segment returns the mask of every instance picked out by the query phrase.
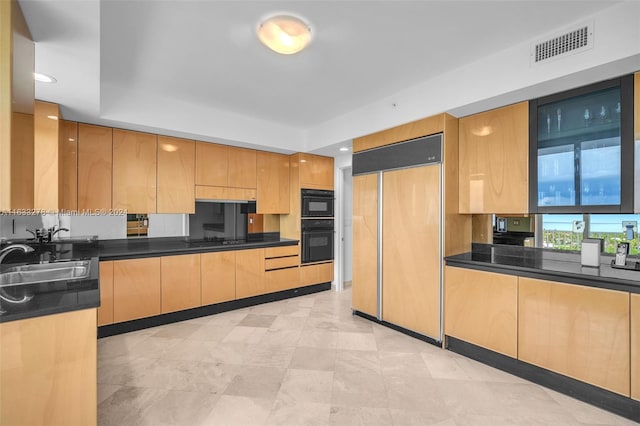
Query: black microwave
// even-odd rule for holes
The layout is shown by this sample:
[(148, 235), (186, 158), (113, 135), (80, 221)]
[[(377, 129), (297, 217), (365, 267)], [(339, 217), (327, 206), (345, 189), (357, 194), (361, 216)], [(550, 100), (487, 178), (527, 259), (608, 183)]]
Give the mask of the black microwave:
[(302, 189), (301, 192), (301, 215), (303, 218), (307, 217), (334, 217), (334, 191), (328, 190)]

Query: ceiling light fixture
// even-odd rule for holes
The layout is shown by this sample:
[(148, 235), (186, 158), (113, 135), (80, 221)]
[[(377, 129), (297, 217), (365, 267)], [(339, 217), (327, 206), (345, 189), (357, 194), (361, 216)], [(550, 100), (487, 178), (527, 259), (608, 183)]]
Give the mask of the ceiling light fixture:
[(34, 72), (33, 75), (34, 76), (34, 80), (38, 82), (49, 83), (55, 83), (58, 81), (53, 77), (45, 74)]
[(339, 150), (344, 152), (349, 151), (349, 148), (347, 147), (341, 147)]
[(282, 54), (294, 54), (304, 49), (311, 42), (311, 29), (309, 25), (300, 18), (292, 15), (279, 14), (268, 18), (260, 22), (257, 29), (257, 34), (260, 41), (266, 46), (276, 52)]

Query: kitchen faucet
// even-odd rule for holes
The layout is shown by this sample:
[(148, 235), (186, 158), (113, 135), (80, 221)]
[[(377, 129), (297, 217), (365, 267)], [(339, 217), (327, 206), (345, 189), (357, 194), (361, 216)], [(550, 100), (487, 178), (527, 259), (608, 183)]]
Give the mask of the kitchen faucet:
[(24, 253), (29, 253), (34, 251), (35, 250), (31, 247), (27, 245), (23, 244), (16, 244), (5, 247), (4, 249), (0, 250), (0, 265), (4, 259), (11, 251), (15, 250), (20, 249), (24, 251)]
[(33, 231), (29, 229), (25, 230), (30, 233), (37, 239), (39, 243), (47, 242), (51, 242), (53, 238), (58, 232), (63, 231), (69, 231), (69, 229), (60, 227), (56, 229), (55, 225), (47, 229), (48, 228), (38, 228)]

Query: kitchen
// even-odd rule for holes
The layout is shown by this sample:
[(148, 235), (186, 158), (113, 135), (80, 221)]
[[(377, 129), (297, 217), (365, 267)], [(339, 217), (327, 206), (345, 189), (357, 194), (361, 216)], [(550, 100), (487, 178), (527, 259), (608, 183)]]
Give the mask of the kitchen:
[[(336, 141), (360, 137), (365, 138), (360, 135), (367, 134), (373, 134), (378, 131), (385, 128), (390, 128), (394, 126), (402, 125), (403, 123), (412, 122), (421, 117), (428, 117), (440, 113), (440, 111), (453, 109), (439, 105), (437, 110), (429, 110), (430, 106), (420, 108), (410, 111), (403, 110), (404, 101), (397, 103), (398, 107), (398, 111), (406, 111), (400, 116), (393, 116), (393, 114), (383, 114), (383, 118), (381, 121), (374, 124), (370, 124), (369, 127), (362, 127), (356, 131), (346, 131), (348, 137), (341, 137), (339, 133), (335, 133), (327, 139)], [(453, 239), (444, 237), (444, 242), (445, 246), (449, 244), (457, 244), (462, 245), (470, 243), (471, 233), (468, 237), (470, 239), (465, 242), (465, 239), (467, 236), (467, 231), (471, 232), (470, 221), (466, 219), (472, 219), (471, 216), (467, 216), (463, 217), (465, 215), (456, 215), (457, 211), (453, 210), (446, 210), (449, 207), (445, 206), (445, 215), (450, 211), (454, 213), (450, 218), (454, 221), (459, 221), (458, 225), (454, 222), (449, 222), (454, 224), (451, 226), (447, 226), (441, 231), (446, 235), (457, 235), (462, 238)], [(475, 106), (475, 110), (466, 112), (458, 111), (455, 116), (463, 117), (478, 112), (492, 109), (493, 108), (508, 104), (518, 100), (529, 99), (536, 96), (524, 96), (520, 93), (521, 94), (513, 94), (510, 96), (514, 97), (510, 100), (504, 98), (499, 100), (494, 99), (488, 103), (491, 105), (485, 105), (481, 107), (477, 105)], [(300, 231), (300, 222), (301, 218), (297, 217), (293, 218), (289, 221), (283, 220), (283, 216), (281, 216), (277, 222), (277, 227), (280, 232), (281, 236), (286, 238), (292, 235), (294, 240), (298, 240), (300, 238), (295, 238)], [(565, 85), (558, 89), (548, 92), (559, 92), (563, 90), (568, 87), (573, 87), (579, 85), (576, 82), (590, 83), (597, 80), (594, 80), (592, 76), (592, 78), (587, 78), (587, 74), (589, 74), (589, 69), (591, 68), (586, 67), (583, 73), (581, 78), (579, 74), (574, 76), (576, 81)], [(604, 28), (608, 28), (606, 26), (611, 18), (608, 14), (612, 14), (617, 17), (616, 13), (627, 16), (627, 15), (631, 16), (631, 14), (626, 15), (619, 10), (623, 8), (619, 5), (620, 9), (613, 10), (609, 10), (602, 16), (598, 15), (598, 17), (602, 22), (599, 21), (599, 25)], [(200, 186), (201, 196), (203, 191), (211, 191), (211, 187), (230, 188), (235, 188), (232, 186), (227, 186), (228, 182), (227, 180), (227, 184), (221, 186), (214, 184), (210, 184), (206, 183), (198, 185), (190, 185), (191, 189), (196, 191), (196, 198), (202, 198), (197, 196), (198, 186)], [(157, 149), (161, 143), (166, 143), (166, 141), (160, 142), (160, 138), (166, 136), (166, 134), (160, 131), (156, 131), (151, 133), (157, 133), (158, 135), (155, 147), (155, 150), (151, 151), (156, 153), (158, 160), (158, 164), (156, 164), (156, 170), (160, 170), (158, 168), (160, 165), (161, 152), (168, 152)], [(268, 232), (276, 229), (275, 220), (273, 217), (269, 218), (265, 217), (266, 221), (263, 226), (267, 226), (263, 230)], [(290, 205), (300, 206), (300, 201), (298, 197), (300, 196), (298, 192), (293, 190), (289, 192), (291, 196), (289, 200)], [(115, 176), (119, 176), (123, 178), (125, 182), (129, 179), (135, 180), (135, 176), (119, 175), (114, 174), (112, 179), (106, 179), (103, 184), (107, 183), (116, 185), (117, 180)], [(297, 160), (299, 161), (292, 161), (293, 157), (289, 157), (288, 165), (290, 166), (290, 170), (294, 170), (291, 168), (295, 165), (302, 166), (303, 163), (299, 160), (304, 160), (307, 158), (298, 157)], [(96, 125), (104, 127), (113, 128), (114, 135), (116, 133), (116, 129), (120, 129), (122, 128), (114, 124), (108, 125), (104, 123), (95, 123), (91, 125), (95, 126)], [(80, 190), (80, 185), (85, 185), (87, 182), (92, 183), (78, 175), (78, 190)], [(508, 214), (513, 212), (506, 210), (502, 210), (498, 208), (489, 213)], [(445, 123), (442, 127), (447, 126), (451, 129), (455, 128), (457, 132), (457, 125), (454, 127), (452, 126), (453, 122), (449, 121), (448, 125), (445, 119)], [(115, 144), (114, 146), (114, 161), (118, 162), (122, 160), (122, 158), (126, 158), (126, 155), (121, 156), (119, 160), (116, 160), (116, 155)], [(108, 9), (104, 11), (105, 15), (104, 18), (106, 19), (110, 17), (109, 13), (113, 13), (113, 10), (109, 10)], [(192, 139), (183, 135), (173, 135), (169, 137), (176, 137), (180, 139)], [(161, 185), (160, 178), (161, 174), (158, 174), (153, 181), (157, 182), (157, 185)], [(247, 134), (244, 140), (248, 141), (255, 140), (254, 137)], [(307, 149), (315, 146), (313, 140), (309, 140)], [(469, 101), (473, 99), (473, 96), (478, 96), (475, 94), (469, 95), (470, 97), (466, 99), (469, 104), (474, 103)], [(638, 68), (636, 65), (635, 68), (627, 68), (626, 73), (630, 71), (632, 72), (637, 70)], [(139, 132), (145, 129), (137, 128), (132, 128), (130, 127), (126, 130), (135, 130)], [(222, 123), (220, 129), (220, 134), (224, 134), (224, 126)], [(137, 211), (128, 209), (129, 212), (136, 213), (144, 213), (144, 211)], [(395, 141), (400, 141), (412, 138), (410, 137), (404, 137), (400, 139), (396, 139)], [(445, 139), (450, 137), (447, 135), (452, 135), (452, 133), (448, 133), (445, 128)], [(444, 194), (451, 194), (449, 188), (445, 188)], [(451, 201), (451, 197), (445, 197), (445, 204)], [(84, 121), (78, 118), (77, 120), (81, 123), (83, 127), (86, 126)], [(298, 181), (297, 186), (298, 189), (305, 187)], [(132, 140), (130, 139), (125, 139), (133, 135), (126, 134), (123, 140)], [(336, 198), (339, 199), (340, 195), (338, 192), (338, 188), (335, 188), (337, 193), (336, 194)], [(261, 199), (258, 194), (258, 210), (260, 207), (260, 203)], [(616, 60), (610, 57), (606, 61), (616, 62)], [(445, 185), (451, 184), (451, 180), (445, 180)], [(332, 185), (334, 180), (333, 175), (333, 171), (332, 169), (331, 178)], [(109, 203), (109, 208), (116, 207), (120, 207)], [(420, 96), (420, 91), (419, 88), (416, 92), (416, 96)], [(294, 153), (299, 151), (298, 149), (294, 149), (289, 151)], [(338, 253), (340, 249), (338, 244), (335, 251)], [(444, 173), (454, 173), (449, 170), (445, 170)], [(289, 183), (293, 186), (295, 183), (292, 179)], [(416, 136), (421, 136), (430, 133), (424, 133), (421, 135), (416, 133)], [(446, 158), (447, 154), (445, 152), (445, 168), (447, 167), (446, 162)], [(567, 71), (558, 71), (559, 75), (565, 75), (561, 73)], [(447, 248), (445, 247), (444, 250), (445, 256), (447, 253)], [(330, 281), (334, 280), (333, 279), (333, 270), (331, 271), (332, 275)], [(499, 87), (495, 93), (501, 93)], [(445, 140), (445, 149), (448, 149), (448, 146)], [(260, 151), (264, 150), (266, 148), (256, 148)], [(632, 8), (634, 6), (628, 5), (624, 7)], [(405, 105), (411, 105), (410, 100), (407, 100), (408, 104)], [(463, 105), (467, 105), (462, 101), (459, 105)], [(340, 238), (336, 238), (336, 242), (340, 242)], [(202, 142), (210, 143), (211, 141), (206, 140)], [(297, 155), (301, 156), (305, 154), (293, 154), (294, 156)], [(599, 48), (595, 50), (599, 53), (601, 52)], [(63, 118), (68, 118), (64, 114), (63, 110)], [(297, 253), (294, 255), (284, 256), (286, 257), (298, 255)], [(445, 87), (453, 87), (450, 85), (445, 85)], [(125, 167), (124, 170), (125, 172), (129, 169)], [(193, 137), (193, 139), (201, 140), (201, 139)], [(284, 140), (292, 140), (285, 137)], [(222, 141), (221, 145), (227, 145)], [(269, 138), (268, 136), (265, 136), (265, 140)], [(250, 189), (252, 188), (248, 188), (241, 187), (239, 188)], [(159, 198), (156, 202), (156, 206), (158, 206), (157, 202), (159, 201)], [(319, 271), (315, 271), (314, 274), (319, 273)], [(433, 90), (433, 87), (429, 87), (429, 89)], [(343, 128), (343, 132), (345, 126), (339, 126)], [(588, 57), (589, 52), (585, 53)], [(140, 146), (144, 145), (141, 141)], [(610, 62), (605, 62), (604, 66), (605, 65)], [(370, 122), (370, 119), (364, 122)], [(158, 192), (160, 195), (160, 186)], [(229, 192), (229, 189), (226, 189), (227, 193)], [(153, 224), (153, 218), (150, 218), (152, 222)], [(464, 232), (460, 232), (460, 230), (465, 230)], [(120, 260), (114, 260), (115, 263)], [(637, 55), (637, 51), (633, 54)], [(116, 169), (112, 169), (115, 173)], [(143, 176), (143, 180), (147, 178)], [(461, 250), (457, 252), (461, 252), (465, 250)], [(634, 58), (632, 53), (631, 58)], [(270, 214), (272, 213), (267, 213), (267, 216)], [(267, 260), (268, 259), (264, 259), (263, 262)], [(150, 213), (151, 214), (158, 214), (156, 213)], [(452, 75), (451, 78), (455, 78)], [(460, 81), (460, 79), (456, 79), (456, 80)], [(147, 123), (151, 123), (148, 120)], [(79, 138), (80, 136), (79, 132), (78, 134)], [(214, 132), (209, 134), (215, 134)], [(283, 136), (282, 134), (277, 136)], [(115, 167), (118, 164), (114, 164)], [(92, 170), (90, 168), (86, 170)], [(4, 190), (2, 194), (5, 194)], [(220, 198), (217, 195), (216, 198)], [(474, 226), (473, 229), (477, 229)], [(451, 253), (456, 250), (452, 250)], [(322, 272), (326, 274), (326, 271)], [(461, 106), (460, 109), (464, 108)], [(293, 234), (295, 231), (296, 235)], [(176, 127), (177, 129), (181, 127)], [(528, 193), (528, 188), (526, 190)], [(462, 152), (459, 154), (462, 155)], [(333, 166), (330, 167), (333, 169)], [(302, 174), (297, 175), (301, 176)], [(457, 193), (457, 190), (454, 191)], [(395, 106), (392, 108), (396, 108)], [(227, 176), (228, 179), (228, 173)]]

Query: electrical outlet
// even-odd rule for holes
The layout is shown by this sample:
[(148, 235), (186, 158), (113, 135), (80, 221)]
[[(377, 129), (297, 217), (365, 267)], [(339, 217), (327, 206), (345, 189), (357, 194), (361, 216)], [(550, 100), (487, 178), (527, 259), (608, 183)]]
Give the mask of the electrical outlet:
[(520, 221), (516, 219), (513, 220), (513, 225), (516, 226), (520, 225)]

